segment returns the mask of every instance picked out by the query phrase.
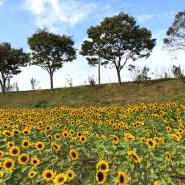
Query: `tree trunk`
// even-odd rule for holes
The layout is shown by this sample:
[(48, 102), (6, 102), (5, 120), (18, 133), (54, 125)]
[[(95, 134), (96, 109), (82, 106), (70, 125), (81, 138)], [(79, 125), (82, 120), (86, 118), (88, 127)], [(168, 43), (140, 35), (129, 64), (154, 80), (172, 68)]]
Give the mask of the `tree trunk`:
[(5, 94), (6, 90), (5, 91), (6, 87), (5, 85), (6, 81), (4, 78), (2, 82), (2, 80), (0, 80), (1, 90), (2, 88), (2, 94)]
[(117, 71), (118, 83), (120, 86), (121, 84), (121, 80), (120, 71), (117, 67), (116, 69)]
[(50, 72), (50, 86), (52, 92), (53, 90), (53, 74), (54, 73)]
[(100, 59), (98, 59), (98, 83), (100, 86)]

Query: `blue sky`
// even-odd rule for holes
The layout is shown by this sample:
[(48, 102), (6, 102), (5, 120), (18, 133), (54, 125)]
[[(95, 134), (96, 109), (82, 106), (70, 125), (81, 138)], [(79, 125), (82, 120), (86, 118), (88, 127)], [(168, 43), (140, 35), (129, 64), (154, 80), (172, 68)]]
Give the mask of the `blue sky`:
[[(27, 38), (29, 37), (39, 28), (47, 27), (50, 32), (72, 36), (75, 43), (75, 48), (80, 49), (80, 46), (87, 37), (86, 31), (91, 25), (94, 26), (99, 25), (102, 20), (106, 17), (110, 17), (122, 12), (126, 13), (135, 18), (137, 22), (137, 24), (150, 30), (151, 30), (153, 37), (157, 39), (157, 44), (148, 60), (141, 59), (133, 63), (133, 62), (127, 63), (139, 66), (147, 65), (150, 69), (151, 72), (156, 72), (160, 74), (164, 71), (169, 71), (173, 64), (180, 65), (184, 68), (185, 66), (182, 61), (185, 57), (183, 54), (178, 54), (177, 60), (171, 60), (172, 56), (166, 51), (162, 50), (163, 43), (163, 39), (168, 28), (172, 24), (174, 17), (177, 12), (185, 10), (185, 0), (113, 0), (43, 0), (0, 0), (0, 22), (1, 26), (0, 35), (0, 43), (5, 42), (10, 42), (13, 48), (23, 48), (25, 52), (30, 52), (27, 42)], [(67, 63), (59, 70), (54, 75), (54, 87), (60, 87), (69, 86), (66, 79), (70, 76), (73, 80), (73, 85), (79, 85), (88, 84), (88, 77), (94, 75), (94, 78), (97, 79), (97, 68), (93, 68), (89, 67), (84, 57), (78, 55), (76, 60), (71, 63)], [(22, 73), (16, 76), (12, 79), (12, 83), (17, 81), (20, 90), (27, 90), (31, 89), (30, 79), (33, 78), (40, 82), (36, 88), (50, 88), (49, 75), (46, 71), (38, 67), (27, 67), (22, 69)], [(101, 83), (108, 83), (117, 82), (117, 77), (116, 70), (102, 67), (101, 72)], [(128, 81), (132, 79), (131, 75), (125, 67), (121, 73), (122, 81)]]

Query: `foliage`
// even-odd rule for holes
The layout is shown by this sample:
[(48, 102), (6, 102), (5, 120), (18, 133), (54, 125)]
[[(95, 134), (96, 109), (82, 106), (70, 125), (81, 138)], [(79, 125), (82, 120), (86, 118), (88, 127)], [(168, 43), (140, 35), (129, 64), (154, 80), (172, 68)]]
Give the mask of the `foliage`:
[(137, 104), (120, 106), (115, 104), (98, 107), (93, 106), (74, 108), (62, 106), (56, 107), (49, 109), (23, 109), (19, 108), (15, 109), (0, 109), (1, 124), (0, 127), (0, 184), (4, 185), (15, 184), (58, 184), (75, 185), (81, 184), (85, 185), (108, 184), (137, 185), (135, 184), (152, 185), (158, 184), (165, 185), (179, 185), (185, 183), (185, 161), (184, 151), (185, 149), (185, 126), (184, 122), (185, 118), (185, 106), (172, 102), (162, 103)]
[(93, 88), (96, 84), (96, 79), (95, 81), (94, 76), (93, 74), (91, 78), (89, 75), (88, 79), (89, 83)]
[(68, 78), (64, 78), (68, 81), (67, 82), (71, 88), (73, 85), (73, 78), (69, 75), (68, 74)]
[(175, 16), (174, 20), (172, 24), (168, 29), (166, 33), (167, 37), (163, 39), (166, 48), (171, 52), (177, 51), (181, 51), (185, 50), (185, 44), (184, 46), (185, 38), (185, 11), (181, 11), (183, 12), (178, 12)]
[(42, 107), (43, 108), (47, 106), (48, 101), (46, 100), (39, 100), (39, 101), (35, 103), (34, 108), (41, 108)]
[(51, 33), (45, 28), (43, 29), (39, 29), (29, 38), (28, 39), (28, 43), (32, 52), (32, 59), (30, 63), (32, 65), (38, 65), (49, 73), (50, 77), (51, 91), (53, 91), (53, 75), (55, 71), (63, 67), (64, 63), (71, 62), (76, 58), (76, 50), (73, 48), (74, 42), (71, 37), (64, 35), (58, 35)]
[(151, 73), (157, 78), (155, 79), (168, 79), (172, 78), (171, 71), (172, 70), (168, 69), (167, 70), (163, 68), (164, 69), (155, 69), (155, 71)]
[(129, 68), (127, 69), (133, 73), (133, 80), (139, 82), (145, 83), (146, 84), (148, 80), (152, 80), (151, 79), (148, 75), (150, 68), (145, 65), (143, 68), (134, 66), (135, 65), (129, 65), (128, 67)]
[(182, 79), (184, 79), (185, 77), (181, 68), (180, 65), (178, 66), (173, 65), (172, 70), (172, 72), (175, 78)]
[(96, 65), (100, 61), (101, 65), (107, 66), (107, 65), (111, 68), (116, 68), (118, 79), (118, 83), (121, 84), (121, 78), (120, 73), (122, 69), (125, 65), (129, 59), (134, 61), (140, 58), (145, 57), (149, 57), (150, 53), (155, 45), (156, 39), (152, 39), (151, 32), (145, 28), (140, 28), (136, 23), (135, 19), (127, 14), (119, 13), (118, 15), (111, 17), (106, 17), (99, 25), (95, 27), (91, 26), (87, 31), (88, 36), (88, 40), (85, 40), (82, 44), (80, 54), (86, 57), (90, 65)]
[(18, 74), (21, 73), (20, 67), (25, 67), (27, 63), (28, 61), (29, 63), (29, 54), (24, 53), (22, 48), (18, 49), (16, 49), (12, 48), (10, 43), (1, 43), (0, 46), (0, 84), (2, 91), (2, 92), (4, 95), (7, 89), (7, 87), (6, 86), (8, 82), (13, 76)]
[(31, 78), (30, 81), (32, 89), (34, 90), (35, 88), (39, 83), (39, 81), (35, 80), (37, 79)]
[(159, 102), (163, 101), (165, 102), (169, 101), (178, 103), (185, 104), (184, 91), (185, 93), (185, 86), (180, 79), (169, 78), (171, 79), (160, 79), (152, 80), (145, 87), (139, 86), (137, 82), (124, 82), (124, 84), (120, 86), (116, 83), (96, 85), (95, 88), (93, 88), (87, 84), (89, 84), (88, 80), (86, 85), (80, 86), (76, 86), (68, 88), (55, 88), (52, 94), (49, 89), (39, 89), (35, 91), (24, 91), (14, 92), (8, 93), (0, 97), (0, 108), (19, 108), (17, 107), (26, 108), (30, 108), (34, 107), (37, 102), (41, 100), (47, 100), (47, 108), (50, 108), (54, 106), (61, 106), (61, 105), (73, 107), (87, 107), (92, 105), (98, 107), (103, 105), (118, 104), (116, 105), (135, 104), (139, 104), (142, 102), (146, 103), (155, 102)]

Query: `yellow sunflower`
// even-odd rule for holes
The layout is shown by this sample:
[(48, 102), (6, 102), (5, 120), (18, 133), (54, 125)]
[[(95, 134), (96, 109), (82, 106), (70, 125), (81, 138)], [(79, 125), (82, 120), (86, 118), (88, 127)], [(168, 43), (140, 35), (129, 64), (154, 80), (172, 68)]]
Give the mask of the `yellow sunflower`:
[(67, 170), (66, 175), (67, 175), (67, 179), (70, 181), (74, 179), (75, 175), (74, 171), (72, 170)]
[(18, 156), (20, 153), (20, 148), (18, 146), (14, 146), (9, 149), (10, 156)]
[(77, 136), (79, 137), (82, 136), (82, 132), (77, 132)]
[(51, 145), (54, 150), (58, 152), (59, 150), (60, 152), (60, 147), (61, 149), (60, 145), (54, 142), (52, 142)]
[(106, 172), (109, 170), (109, 166), (108, 162), (104, 160), (100, 160), (96, 165), (96, 167), (98, 170), (102, 170)]
[(32, 179), (33, 178), (34, 178), (37, 172), (33, 170), (32, 170), (28, 173), (28, 177)]
[(31, 129), (26, 128), (22, 131), (23, 135), (29, 135), (31, 131), (29, 130)]
[(31, 157), (30, 163), (34, 166), (38, 166), (40, 163), (40, 159), (36, 158), (38, 157), (33, 157), (32, 159)]
[(117, 144), (119, 143), (119, 138), (115, 135), (113, 135), (112, 140), (113, 138), (112, 143), (116, 145)]
[(19, 135), (21, 132), (17, 129), (13, 129), (12, 131), (13, 135)]
[(67, 175), (63, 173), (60, 173), (56, 175), (54, 179), (54, 185), (63, 185), (67, 180)]
[(86, 141), (86, 136), (82, 136), (84, 135), (80, 136), (80, 141), (81, 143), (85, 143)]
[(7, 146), (9, 148), (11, 148), (12, 146), (16, 146), (15, 145), (14, 141), (8, 141)]
[(69, 154), (72, 160), (77, 160), (79, 157), (78, 152), (74, 149), (70, 149)]
[(124, 172), (120, 171), (119, 173), (118, 171), (118, 185), (126, 185), (126, 174)]
[(10, 158), (6, 159), (3, 163), (3, 167), (6, 171), (10, 171), (15, 167), (15, 163), (13, 159)]
[(156, 144), (155, 140), (154, 140), (150, 138), (146, 140), (146, 145), (147, 143), (148, 148), (152, 149), (155, 148)]
[(141, 162), (141, 158), (135, 153), (133, 151), (129, 150), (127, 153), (134, 161), (136, 163), (140, 163)]
[(166, 128), (167, 132), (171, 132), (172, 130), (172, 128), (168, 126)]
[(70, 135), (73, 136), (74, 134), (74, 130), (70, 130)]
[(2, 171), (0, 171), (0, 177), (1, 179), (4, 175), (4, 172)]
[(106, 182), (107, 176), (106, 172), (102, 170), (98, 170), (100, 171), (97, 171), (96, 176), (96, 180), (98, 183), (99, 184), (104, 184)]
[(8, 130), (4, 130), (3, 132), (3, 136), (4, 135), (8, 137), (13, 137), (13, 133)]
[(54, 136), (54, 137), (56, 140), (60, 139), (60, 133), (56, 133)]
[(1, 159), (4, 155), (4, 151), (0, 150), (0, 157)]
[(47, 181), (47, 182), (52, 180), (55, 176), (54, 172), (52, 171), (54, 170), (47, 169), (43, 171), (42, 174), (43, 179)]
[(180, 141), (181, 137), (176, 134), (173, 134), (171, 135), (174, 140), (178, 142)]
[(42, 151), (43, 150), (45, 146), (43, 142), (39, 141), (38, 141), (35, 146), (37, 150)]
[(25, 148), (26, 148), (30, 146), (30, 141), (28, 140), (23, 140), (22, 143), (22, 147)]
[(47, 135), (47, 138), (50, 140), (52, 140), (52, 135)]
[(45, 127), (46, 132), (47, 131), (48, 131), (52, 130), (52, 126), (48, 125)]
[(171, 156), (169, 152), (165, 152), (166, 156), (166, 160), (170, 162), (171, 160)]
[(19, 155), (18, 159), (18, 163), (22, 165), (24, 165), (28, 162), (29, 158), (29, 155), (24, 153), (20, 155)]
[(65, 130), (63, 131), (62, 132), (62, 136), (65, 138), (67, 138), (69, 135), (67, 131)]
[(124, 133), (124, 137), (125, 141), (131, 141), (135, 140), (135, 137), (130, 133)]
[(160, 185), (160, 184), (158, 181), (154, 181), (154, 184), (152, 185)]

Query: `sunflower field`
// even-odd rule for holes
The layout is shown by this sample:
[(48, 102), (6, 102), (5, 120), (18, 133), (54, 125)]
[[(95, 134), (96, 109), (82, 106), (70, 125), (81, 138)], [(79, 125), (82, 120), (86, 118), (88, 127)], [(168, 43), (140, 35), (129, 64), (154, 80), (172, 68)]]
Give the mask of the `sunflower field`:
[(0, 109), (0, 185), (42, 185), (49, 184), (59, 185), (63, 184), (74, 185), (95, 185), (99, 184), (112, 185), (185, 185), (185, 139), (184, 135), (185, 119), (185, 106), (172, 102), (168, 103), (157, 103), (133, 105), (119, 106), (115, 104), (101, 107), (97, 107), (93, 106), (76, 108), (64, 107), (29, 109), (21, 108), (9, 109)]

